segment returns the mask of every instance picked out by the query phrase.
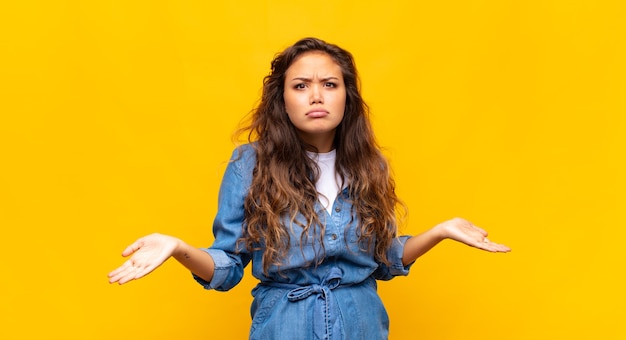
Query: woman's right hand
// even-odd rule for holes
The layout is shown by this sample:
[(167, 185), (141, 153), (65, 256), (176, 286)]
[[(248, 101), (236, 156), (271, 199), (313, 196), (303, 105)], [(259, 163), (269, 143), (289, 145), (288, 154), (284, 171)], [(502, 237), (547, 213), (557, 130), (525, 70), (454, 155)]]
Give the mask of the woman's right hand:
[(174, 237), (155, 233), (139, 239), (129, 246), (121, 254), (125, 257), (133, 255), (119, 267), (108, 274), (109, 282), (123, 284), (132, 280), (138, 279), (148, 274), (158, 267), (174, 254), (181, 241)]

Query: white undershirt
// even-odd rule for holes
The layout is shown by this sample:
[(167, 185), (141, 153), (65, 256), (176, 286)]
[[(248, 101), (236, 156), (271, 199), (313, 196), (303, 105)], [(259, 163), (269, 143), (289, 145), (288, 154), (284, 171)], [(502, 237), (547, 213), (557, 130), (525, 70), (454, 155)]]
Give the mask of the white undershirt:
[(336, 151), (333, 150), (327, 153), (318, 153), (306, 152), (312, 160), (316, 162), (320, 170), (319, 178), (317, 182), (315, 183), (318, 194), (318, 198), (323, 207), (331, 214), (334, 202), (340, 190), (339, 185), (340, 179), (335, 169)]

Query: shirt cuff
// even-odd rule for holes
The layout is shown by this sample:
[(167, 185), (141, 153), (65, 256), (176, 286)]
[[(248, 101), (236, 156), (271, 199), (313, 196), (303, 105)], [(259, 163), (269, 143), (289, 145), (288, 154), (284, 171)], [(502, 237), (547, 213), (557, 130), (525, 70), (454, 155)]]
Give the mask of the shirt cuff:
[(226, 254), (223, 250), (214, 249), (206, 248), (199, 248), (208, 253), (213, 259), (215, 267), (213, 276), (211, 282), (207, 281), (192, 273), (194, 279), (206, 289), (208, 290), (213, 289), (218, 289), (227, 279), (232, 266), (232, 261)]
[(404, 251), (404, 247), (406, 242), (411, 236), (401, 236), (394, 240), (393, 239), (393, 243), (388, 254), (388, 259), (390, 263), (389, 272), (390, 276), (408, 276), (410, 268), (412, 266), (413, 262), (405, 266), (403, 265), (402, 260)]

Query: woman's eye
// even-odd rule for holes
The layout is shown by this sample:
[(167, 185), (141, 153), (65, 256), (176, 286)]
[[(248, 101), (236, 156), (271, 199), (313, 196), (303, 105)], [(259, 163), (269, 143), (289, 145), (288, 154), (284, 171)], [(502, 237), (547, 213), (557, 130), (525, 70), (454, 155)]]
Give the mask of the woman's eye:
[(332, 82), (328, 82), (324, 85), (327, 87), (331, 87), (332, 88), (336, 87), (336, 84)]
[(305, 84), (301, 83), (302, 84), (297, 84), (293, 87), (296, 89), (303, 89), (307, 86)]

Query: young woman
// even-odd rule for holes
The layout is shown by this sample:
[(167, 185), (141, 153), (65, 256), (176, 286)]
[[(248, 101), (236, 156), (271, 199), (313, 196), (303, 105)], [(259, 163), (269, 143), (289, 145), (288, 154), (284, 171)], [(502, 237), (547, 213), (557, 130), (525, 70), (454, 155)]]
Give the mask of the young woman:
[(250, 143), (236, 148), (225, 172), (220, 190), (218, 211), (213, 225), (215, 241), (209, 249), (197, 249), (172, 236), (154, 234), (141, 238), (124, 250), (123, 256), (133, 256), (109, 275), (110, 282), (124, 283), (145, 276), (172, 256), (187, 268), (204, 288), (227, 291), (240, 282), (245, 266), (252, 260), (252, 273), (260, 282), (253, 291), (251, 339), (386, 339), (388, 335), (388, 317), (376, 290), (376, 280), (388, 280), (398, 275), (407, 275), (411, 263), (446, 238), (491, 252), (508, 252), (509, 247), (489, 241), (485, 231), (460, 218), (444, 222), (421, 234), (413, 237), (397, 235), (397, 211), (402, 205), (396, 195), (388, 164), (376, 144), (369, 120), (367, 108), (360, 95), (356, 68), (351, 54), (339, 47), (314, 38), (305, 38), (286, 49), (273, 60), (271, 73), (265, 78), (261, 103), (253, 113), (251, 125), (242, 131), (248, 132)]

